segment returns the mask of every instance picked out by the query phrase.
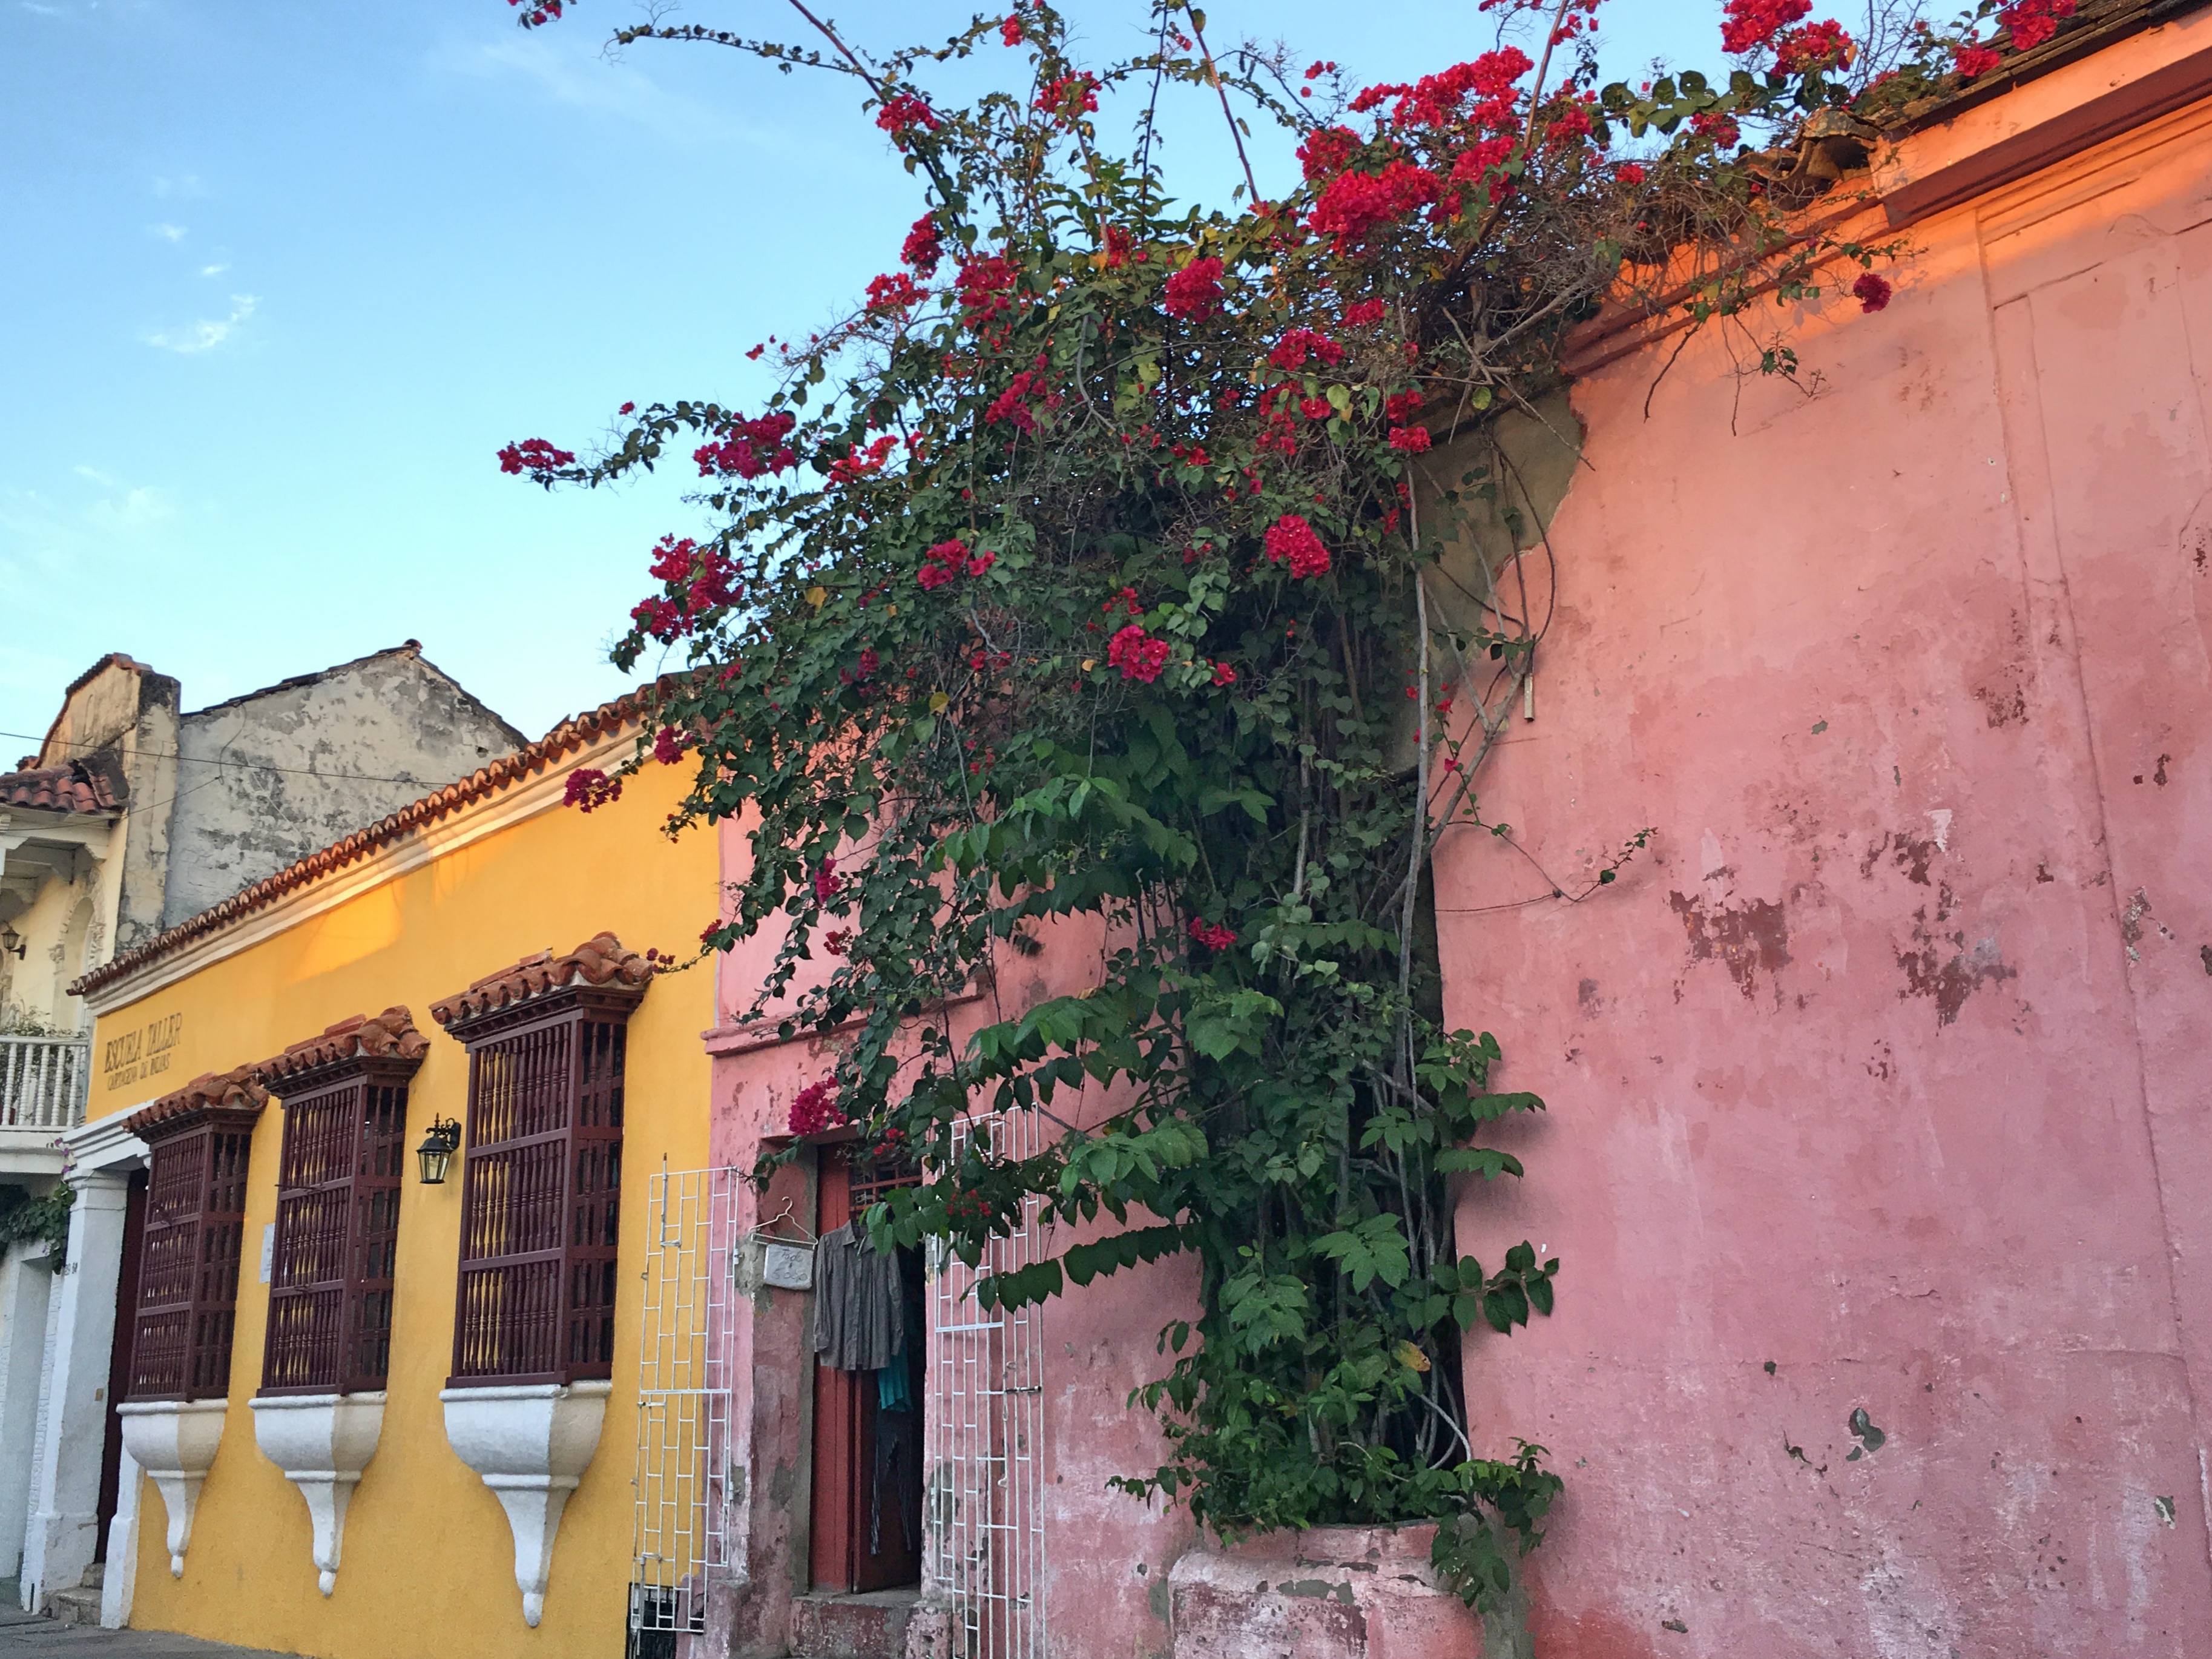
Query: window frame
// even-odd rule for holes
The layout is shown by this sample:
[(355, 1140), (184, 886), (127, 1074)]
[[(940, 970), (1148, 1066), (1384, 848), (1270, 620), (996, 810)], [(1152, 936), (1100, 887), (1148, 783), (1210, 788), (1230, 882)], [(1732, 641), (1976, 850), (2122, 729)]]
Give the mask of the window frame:
[[(469, 1076), (462, 1154), (462, 1205), (453, 1318), (453, 1368), (445, 1387), (455, 1389), (568, 1383), (611, 1379), (618, 1271), (622, 1148), (629, 1020), (643, 998), (644, 986), (580, 982), (449, 1019), (446, 1030), (467, 1048)], [(527, 1099), (528, 1076), (501, 1093), (492, 1066), (499, 1056), (543, 1051), (557, 1042), (561, 1048), (556, 1082), (545, 1096)], [(556, 1106), (558, 1123), (531, 1122), (529, 1114)], [(557, 1184), (549, 1188), (541, 1176), (557, 1160)], [(520, 1185), (519, 1201), (501, 1201)]]
[[(422, 1059), (419, 1053), (356, 1054), (271, 1079), (285, 1114), (275, 1194), (276, 1215), (259, 1396), (270, 1397), (380, 1392), (388, 1385), (401, 1194), (411, 1152), (407, 1129), (410, 1085)], [(318, 1113), (334, 1115), (343, 1124), (342, 1147), (310, 1145)], [(336, 1224), (319, 1242), (300, 1237), (319, 1210), (337, 1210)], [(313, 1373), (307, 1380), (279, 1381), (296, 1364)], [(303, 1303), (309, 1311), (295, 1320), (289, 1312)], [(320, 1152), (320, 1169), (304, 1167)], [(343, 1172), (329, 1173), (334, 1158)]]

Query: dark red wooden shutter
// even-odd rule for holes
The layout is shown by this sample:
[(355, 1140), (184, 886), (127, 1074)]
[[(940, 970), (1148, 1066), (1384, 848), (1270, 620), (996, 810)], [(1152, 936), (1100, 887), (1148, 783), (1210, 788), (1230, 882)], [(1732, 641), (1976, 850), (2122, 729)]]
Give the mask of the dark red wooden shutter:
[(221, 1397), (228, 1394), (252, 1133), (259, 1109), (187, 1103), (168, 1111), (167, 1100), (150, 1109), (137, 1130), (150, 1149), (150, 1167), (129, 1394), (132, 1399), (191, 1400)]
[(283, 1085), (285, 1117), (262, 1393), (368, 1392), (384, 1388), (388, 1368), (398, 1202), (404, 1167), (407, 1089), (398, 1066), (356, 1063)]
[(584, 1004), (556, 995), (544, 1018), (471, 1041), (470, 1103), (464, 1169), (463, 1221), (452, 1385), (573, 1381), (611, 1376), (621, 1169), (625, 1024), (633, 999), (611, 1007), (595, 996)]

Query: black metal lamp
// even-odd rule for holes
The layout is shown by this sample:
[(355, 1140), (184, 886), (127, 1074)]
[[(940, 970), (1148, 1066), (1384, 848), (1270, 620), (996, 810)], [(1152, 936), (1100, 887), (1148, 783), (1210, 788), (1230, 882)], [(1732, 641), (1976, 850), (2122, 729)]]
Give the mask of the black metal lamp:
[(14, 955), (20, 960), (26, 957), (27, 945), (23, 939), (10, 924), (0, 924), (0, 951)]
[(421, 1183), (428, 1185), (444, 1184), (453, 1154), (460, 1144), (461, 1130), (457, 1121), (434, 1117), (418, 1151)]

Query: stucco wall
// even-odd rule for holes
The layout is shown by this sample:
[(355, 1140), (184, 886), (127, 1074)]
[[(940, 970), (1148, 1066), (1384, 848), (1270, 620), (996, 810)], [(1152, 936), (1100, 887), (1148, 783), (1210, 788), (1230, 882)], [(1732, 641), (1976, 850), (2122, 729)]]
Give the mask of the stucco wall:
[[(657, 980), (629, 1024), (623, 1183), (613, 1392), (596, 1455), (562, 1518), (543, 1626), (524, 1626), (509, 1524), (492, 1494), (448, 1446), (438, 1395), (450, 1369), (461, 1186), (422, 1187), (410, 1171), (402, 1189), (390, 1391), (380, 1443), (349, 1511), (335, 1595), (319, 1594), (306, 1504), (256, 1447), (249, 1401), (260, 1380), (268, 1294), (255, 1271), (264, 1228), (273, 1221), (283, 1109), (272, 1103), (254, 1133), (229, 1399), (222, 1444), (201, 1496), (181, 1581), (169, 1575), (162, 1500), (150, 1483), (143, 1491), (133, 1624), (322, 1659), (419, 1659), (423, 1654), (609, 1656), (622, 1652), (632, 1542), (640, 1303), (648, 1181), (663, 1168), (697, 1169), (705, 1162), (708, 1065), (698, 1041), (713, 1012), (710, 974), (702, 969)], [(343, 902), (102, 1016), (94, 1042), (179, 1017), (173, 1060), (155, 1084), (112, 1091), (95, 1079), (93, 1115), (130, 1109), (200, 1073), (264, 1058), (347, 1016), (406, 1004), (432, 1045), (410, 1086), (410, 1149), (434, 1115), (466, 1120), (465, 1049), (431, 1024), (429, 1004), (533, 951), (563, 951), (606, 928), (632, 949), (675, 950), (696, 934), (715, 877), (714, 838), (696, 834), (672, 844), (657, 832), (678, 793), (675, 771), (653, 768), (615, 805), (586, 815), (558, 805), (564, 764), (526, 782), (544, 810), (386, 880), (362, 882)], [(419, 834), (434, 848), (465, 833), (469, 816), (511, 809), (512, 791)]]
[[(1482, 801), (1530, 857), (1475, 831), (1449, 834), (1436, 861), (1447, 1017), (1503, 1041), (1502, 1086), (1541, 1092), (1550, 1111), (1503, 1134), (1528, 1176), (1463, 1195), (1460, 1243), (1487, 1262), (1524, 1236), (1563, 1260), (1557, 1316), (1512, 1338), (1471, 1337), (1465, 1357), (1479, 1444), (1542, 1441), (1569, 1485), (1532, 1569), (1538, 1650), (1554, 1659), (1708, 1655), (2177, 1655), (2203, 1652), (2212, 1617), (2202, 1396), (2212, 1334), (2212, 979), (2208, 540), (2212, 386), (2212, 112), (2187, 111), (1917, 228), (1889, 309), (1869, 316), (1847, 301), (1782, 314), (1817, 395), (1750, 374), (1721, 330), (1693, 341), (1652, 392), (1674, 340), (1616, 363), (1576, 387), (1588, 455), (1551, 526), (1556, 616), (1537, 660), (1535, 710), (1497, 750)], [(1647, 825), (1657, 837), (1615, 885), (1572, 903), (1607, 852)]]
[(173, 926), (244, 888), (524, 744), (524, 738), (410, 648), (403, 647), (187, 714), (181, 720), (175, 802), (168, 820), (168, 870), (161, 925)]

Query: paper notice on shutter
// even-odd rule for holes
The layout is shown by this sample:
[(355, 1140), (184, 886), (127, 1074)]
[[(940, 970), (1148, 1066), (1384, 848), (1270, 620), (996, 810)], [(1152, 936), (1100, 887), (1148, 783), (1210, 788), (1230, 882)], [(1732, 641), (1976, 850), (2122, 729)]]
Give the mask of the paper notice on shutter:
[(263, 1285), (270, 1284), (272, 1279), (274, 1247), (276, 1231), (276, 1224), (264, 1224), (259, 1265), (259, 1280)]

